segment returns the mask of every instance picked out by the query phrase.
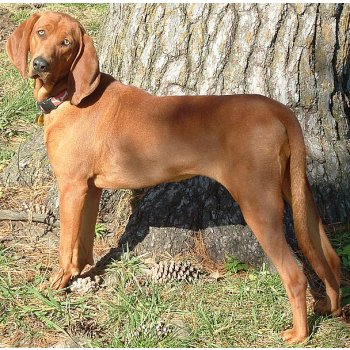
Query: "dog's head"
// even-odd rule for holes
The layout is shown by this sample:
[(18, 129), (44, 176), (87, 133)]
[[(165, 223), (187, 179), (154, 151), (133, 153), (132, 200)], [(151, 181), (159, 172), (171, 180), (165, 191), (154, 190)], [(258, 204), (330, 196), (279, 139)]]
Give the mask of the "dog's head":
[[(66, 14), (55, 12), (45, 12), (38, 14), (34, 14), (20, 25), (9, 38), (6, 44), (6, 49), (9, 57), (24, 78), (28, 76), (35, 79), (41, 79), (44, 85), (53, 86), (65, 79), (67, 79), (68, 92), (71, 97), (71, 103), (75, 105), (79, 104), (83, 98), (89, 95), (95, 90), (99, 83), (100, 78), (99, 65), (96, 51), (94, 47), (92, 39), (87, 35), (81, 24)], [(28, 52), (31, 59), (28, 68)]]

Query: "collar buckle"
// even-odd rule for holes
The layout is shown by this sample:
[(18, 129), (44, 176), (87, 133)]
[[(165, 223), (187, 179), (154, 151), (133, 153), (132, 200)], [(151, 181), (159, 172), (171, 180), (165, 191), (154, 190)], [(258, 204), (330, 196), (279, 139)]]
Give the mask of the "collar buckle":
[(57, 95), (58, 96), (48, 98), (41, 102), (37, 102), (37, 107), (39, 111), (45, 114), (49, 114), (52, 110), (57, 109), (59, 105), (66, 101), (68, 96), (68, 91), (64, 91)]
[(41, 113), (36, 116), (36, 120), (35, 120), (37, 125), (42, 126), (44, 125), (44, 115), (45, 114)]

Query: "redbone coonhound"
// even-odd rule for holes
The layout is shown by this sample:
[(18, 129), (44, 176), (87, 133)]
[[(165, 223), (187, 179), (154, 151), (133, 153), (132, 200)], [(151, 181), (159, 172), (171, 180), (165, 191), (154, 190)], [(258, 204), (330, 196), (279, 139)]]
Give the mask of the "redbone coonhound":
[[(64, 13), (46, 12), (33, 15), (21, 24), (8, 39), (6, 49), (11, 60), (23, 76), (35, 79), (34, 97), (46, 114), (44, 120), (47, 151), (57, 180), (59, 191), (61, 232), (59, 249), (60, 269), (51, 279), (53, 288), (64, 288), (73, 276), (79, 275), (87, 264), (93, 264), (93, 251), (94, 231), (102, 188), (143, 188), (165, 182), (177, 181), (200, 175), (212, 178), (224, 185), (239, 204), (245, 219), (281, 276), (291, 304), (293, 316), (293, 328), (283, 332), (282, 337), (289, 342), (303, 342), (308, 336), (306, 297), (307, 279), (298, 267), (285, 239), (283, 228), (284, 198), (292, 205), (296, 233), (300, 247), (326, 287), (326, 298), (315, 303), (316, 312), (337, 316), (341, 312), (339, 296), (339, 260), (327, 238), (312, 195), (306, 175), (306, 152), (301, 128), (294, 114), (285, 106), (271, 99), (257, 95), (210, 96), (154, 96), (135, 87), (122, 84), (109, 75), (100, 72), (98, 58), (92, 41), (79, 22)], [(27, 73), (28, 52), (31, 58)]]

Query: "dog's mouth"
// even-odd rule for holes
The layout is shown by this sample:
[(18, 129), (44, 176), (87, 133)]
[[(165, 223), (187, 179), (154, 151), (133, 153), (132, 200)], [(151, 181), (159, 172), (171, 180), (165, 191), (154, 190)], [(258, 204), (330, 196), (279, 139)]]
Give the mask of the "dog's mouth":
[(52, 78), (50, 73), (48, 72), (38, 72), (35, 70), (31, 70), (29, 74), (29, 77), (32, 79), (40, 79), (45, 84), (49, 84), (52, 82)]
[(29, 77), (33, 79), (37, 79), (39, 78), (43, 80), (44, 80), (45, 77), (44, 76), (45, 73), (39, 72), (34, 69), (30, 69), (29, 72)]

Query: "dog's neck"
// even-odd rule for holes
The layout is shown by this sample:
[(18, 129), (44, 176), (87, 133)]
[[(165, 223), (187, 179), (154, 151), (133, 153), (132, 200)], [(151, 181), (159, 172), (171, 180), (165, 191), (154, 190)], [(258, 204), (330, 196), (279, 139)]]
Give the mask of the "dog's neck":
[(34, 97), (37, 102), (40, 103), (49, 98), (57, 95), (61, 92), (68, 89), (67, 88), (68, 84), (66, 79), (63, 79), (53, 85), (45, 84), (43, 82), (40, 78), (35, 79), (34, 93)]

